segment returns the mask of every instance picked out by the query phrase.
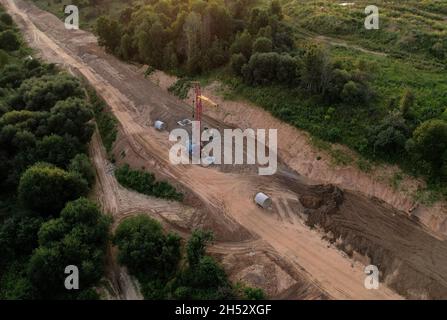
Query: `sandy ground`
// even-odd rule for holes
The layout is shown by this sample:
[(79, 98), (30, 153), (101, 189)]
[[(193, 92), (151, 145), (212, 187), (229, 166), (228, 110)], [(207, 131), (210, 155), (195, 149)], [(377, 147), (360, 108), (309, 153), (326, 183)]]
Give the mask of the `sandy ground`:
[[(203, 226), (213, 228), (218, 242), (228, 244), (213, 248), (231, 274), (232, 280), (242, 279), (255, 284), (264, 284), (272, 296), (288, 298), (377, 299), (401, 299), (389, 286), (408, 297), (438, 297), (447, 286), (446, 272), (447, 264), (443, 242), (429, 233), (402, 211), (398, 211), (381, 201), (352, 192), (349, 187), (343, 190), (330, 186), (317, 186), (304, 176), (312, 177), (312, 173), (320, 176), (343, 181), (351, 181), (352, 189), (367, 187), (342, 170), (336, 171), (315, 169), (308, 171), (299, 169), (312, 164), (296, 151), (305, 142), (292, 140), (293, 129), (278, 122), (278, 128), (286, 128), (288, 135), (279, 139), (295, 145), (289, 148), (289, 156), (282, 156), (280, 171), (274, 177), (262, 177), (250, 171), (237, 168), (206, 168), (188, 165), (172, 166), (168, 158), (169, 143), (166, 132), (157, 132), (150, 126), (156, 118), (166, 120), (169, 130), (176, 126), (176, 122), (191, 115), (191, 107), (168, 94), (158, 86), (141, 75), (138, 67), (126, 64), (107, 54), (97, 46), (94, 36), (84, 31), (67, 31), (57, 18), (21, 1), (1, 0), (24, 32), (30, 45), (38, 50), (43, 59), (59, 64), (87, 79), (108, 104), (120, 123), (120, 136), (114, 150), (115, 157), (121, 161), (152, 171), (160, 178), (168, 180), (187, 194), (185, 204), (165, 203), (137, 195), (121, 189), (112, 178), (102, 174), (99, 184), (103, 190), (98, 193), (102, 204), (118, 220), (139, 210), (157, 216), (169, 226), (185, 232), (189, 228)], [(352, 255), (359, 257), (366, 256), (378, 265), (385, 278), (379, 290), (367, 290), (364, 286), (364, 264), (368, 259), (350, 259), (339, 247), (348, 252), (347, 245), (360, 252)], [(262, 210), (253, 203), (253, 196), (260, 189), (272, 197), (274, 205), (270, 211)], [(115, 290), (124, 298), (138, 298), (137, 294), (127, 280)], [(207, 115), (204, 122), (218, 129), (233, 124)], [(244, 119), (266, 119), (257, 108), (246, 110)], [(322, 230), (311, 229), (308, 225), (322, 225), (323, 230), (341, 239), (322, 240)], [(97, 155), (94, 160), (98, 170), (110, 170)], [(435, 294), (425, 289), (430, 279), (439, 286)], [(255, 250), (239, 249), (242, 243), (256, 244)], [(407, 228), (405, 233), (393, 234), (402, 222)], [(405, 280), (416, 275), (408, 270), (416, 271), (417, 279), (409, 284)], [(395, 207), (406, 206), (396, 197)], [(379, 255), (380, 250), (388, 251), (388, 255)], [(363, 242), (368, 243), (367, 250), (363, 250)], [(296, 281), (291, 286), (288, 276)], [(114, 276), (115, 281), (126, 276)], [(337, 221), (346, 228), (341, 230)], [(124, 160), (119, 157), (125, 151)], [(370, 217), (375, 224), (370, 226)], [(364, 240), (352, 241), (356, 237)], [(382, 198), (387, 198), (385, 191)]]
[[(239, 282), (261, 288), (272, 298), (307, 299), (327, 299), (326, 295), (313, 284), (294, 271), (293, 266), (288, 266), (268, 244), (258, 239), (252, 239), (245, 241), (234, 242), (216, 241), (209, 246), (209, 252), (221, 261), (232, 282)], [(117, 182), (114, 176), (114, 167), (109, 161), (99, 135), (96, 131), (90, 145), (90, 154), (96, 169), (97, 182), (93, 193), (105, 211), (112, 215), (114, 221), (112, 231), (124, 220), (137, 214), (146, 214), (160, 222), (168, 230), (174, 231), (186, 240), (192, 230), (203, 225), (203, 213), (199, 210), (177, 202), (159, 199), (136, 193), (121, 187)], [(106, 283), (100, 291), (106, 299), (116, 299), (137, 300), (142, 299), (138, 282), (128, 274), (126, 268), (119, 266), (116, 259), (117, 249), (109, 246), (107, 257)]]

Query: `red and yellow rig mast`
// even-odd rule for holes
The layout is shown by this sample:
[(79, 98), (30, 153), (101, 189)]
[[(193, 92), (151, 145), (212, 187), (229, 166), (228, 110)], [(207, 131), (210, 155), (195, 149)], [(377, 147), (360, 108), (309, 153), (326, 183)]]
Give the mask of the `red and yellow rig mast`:
[(217, 104), (208, 98), (202, 95), (201, 91), (201, 87), (199, 82), (194, 82), (195, 96), (195, 103), (194, 120), (199, 122), (200, 135), (202, 132), (202, 119), (203, 105), (203, 101), (207, 102), (210, 105), (214, 107), (218, 107), (218, 104)]

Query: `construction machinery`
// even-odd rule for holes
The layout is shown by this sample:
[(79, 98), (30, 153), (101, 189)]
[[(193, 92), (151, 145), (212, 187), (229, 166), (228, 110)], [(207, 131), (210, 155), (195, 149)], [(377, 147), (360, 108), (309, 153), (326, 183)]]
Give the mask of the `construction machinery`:
[(195, 91), (195, 107), (193, 117), (196, 122), (197, 120), (199, 125), (200, 131), (199, 131), (201, 135), (202, 131), (202, 118), (203, 106), (203, 102), (205, 102), (211, 106), (214, 107), (218, 107), (218, 104), (217, 104), (210, 99), (202, 95), (201, 91), (201, 87), (199, 82), (193, 82), (194, 87)]

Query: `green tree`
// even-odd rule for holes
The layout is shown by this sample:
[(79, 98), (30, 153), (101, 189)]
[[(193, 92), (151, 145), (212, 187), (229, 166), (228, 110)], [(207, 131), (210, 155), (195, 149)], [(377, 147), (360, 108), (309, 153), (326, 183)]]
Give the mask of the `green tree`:
[(35, 289), (30, 281), (27, 276), (24, 264), (21, 261), (9, 260), (10, 264), (4, 272), (0, 272), (0, 300), (31, 300), (36, 298)]
[(6, 51), (14, 51), (19, 49), (20, 47), (20, 42), (17, 35), (14, 31), (10, 30), (5, 30), (7, 31), (0, 32), (0, 49), (2, 49)]
[(164, 29), (162, 24), (158, 21), (151, 25), (149, 32), (150, 44), (151, 49), (150, 50), (150, 62), (154, 67), (161, 68), (163, 64), (163, 58), (164, 60), (163, 53), (164, 49), (168, 41), (168, 34)]
[(250, 59), (252, 53), (253, 41), (252, 37), (248, 31), (243, 31), (245, 32), (239, 33), (237, 34), (235, 40), (231, 46), (230, 51), (234, 54), (242, 53), (248, 61), (248, 59)]
[(434, 174), (438, 173), (445, 161), (447, 148), (447, 122), (437, 119), (434, 119), (423, 122), (413, 133), (413, 137), (409, 144), (409, 151), (413, 151), (421, 158), (431, 164)]
[(203, 256), (192, 268), (191, 266), (190, 272), (194, 274), (190, 279), (190, 286), (197, 288), (204, 289), (217, 289), (220, 287), (229, 285), (227, 277), (224, 271), (216, 262), (212, 257), (208, 256)]
[(188, 260), (188, 267), (182, 271), (174, 282), (174, 297), (181, 299), (205, 300), (226, 299), (232, 299), (235, 295), (230, 283), (225, 272), (212, 257), (205, 255), (206, 245), (213, 237), (211, 232), (200, 230), (195, 230), (188, 241), (186, 252)]
[(4, 50), (0, 50), (0, 69), (4, 67), (4, 66), (8, 64), (9, 60), (9, 56)]
[(148, 280), (142, 281), (141, 286), (141, 292), (142, 292), (145, 299), (152, 300), (163, 300), (167, 299), (169, 293), (169, 289), (165, 281), (158, 279), (152, 279)]
[[(329, 102), (337, 102), (341, 100), (342, 98), (342, 93), (345, 86), (347, 82), (349, 82), (352, 78), (351, 74), (347, 71), (345, 69), (339, 68), (334, 68), (332, 72), (332, 74), (330, 84), (328, 87), (328, 90), (326, 98), (329, 98)], [(346, 95), (349, 92), (345, 92)], [(349, 90), (349, 88), (346, 89)]]
[(122, 24), (127, 25), (131, 22), (132, 14), (133, 10), (132, 7), (127, 7), (120, 12), (119, 22)]
[(33, 166), (26, 170), (22, 176), (19, 183), (18, 192), (19, 197), (25, 206), (30, 209), (38, 212), (43, 215), (54, 215), (59, 213), (62, 208), (64, 208), (66, 202), (76, 199), (87, 193), (88, 189), (87, 182), (76, 174), (70, 173), (48, 164), (41, 163)]
[(269, 52), (267, 53), (257, 53), (251, 56), (248, 64), (244, 65), (242, 70), (243, 76), (245, 81), (252, 84), (269, 84), (274, 82), (277, 78), (277, 73), (280, 56), (277, 52)]
[(135, 54), (135, 50), (133, 47), (132, 38), (129, 34), (125, 33), (121, 39), (120, 49), (120, 53), (121, 57), (125, 60), (129, 60), (133, 58)]
[(257, 8), (253, 8), (250, 14), (250, 18), (248, 24), (248, 30), (252, 35), (256, 35), (260, 29), (265, 27), (269, 25), (269, 13), (265, 10), (264, 10)]
[(373, 126), (370, 135), (370, 142), (373, 148), (374, 154), (379, 154), (387, 158), (392, 159), (395, 157), (404, 155), (406, 142), (410, 134), (410, 130), (405, 122), (405, 120), (400, 113), (392, 113), (383, 119), (383, 120), (378, 126)]
[(242, 68), (246, 63), (247, 61), (245, 57), (242, 53), (236, 53), (238, 54), (233, 54), (231, 58), (230, 64), (233, 71), (236, 75), (242, 75)]
[(205, 250), (208, 242), (213, 240), (213, 234), (208, 231), (199, 230), (195, 230), (192, 234), (188, 242), (187, 247), (187, 252), (188, 262), (190, 266), (196, 265), (205, 254)]
[(201, 71), (200, 63), (201, 59), (200, 54), (200, 38), (202, 30), (201, 16), (195, 12), (191, 12), (186, 18), (184, 26), (184, 30), (187, 41), (187, 68), (190, 73), (194, 74)]
[(0, 14), (0, 21), (3, 23), (8, 26), (12, 26), (13, 24), (13, 20), (11, 16), (7, 13), (4, 12)]
[[(62, 211), (59, 218), (51, 220), (42, 225), (38, 235), (39, 239), (39, 247), (34, 253), (29, 262), (28, 271), (28, 276), (32, 284), (38, 291), (41, 298), (57, 299), (91, 297), (90, 288), (98, 283), (103, 274), (106, 247), (108, 238), (109, 219), (103, 215), (95, 204), (83, 197), (75, 201), (68, 203)], [(76, 265), (79, 269), (82, 291), (67, 291), (64, 285), (65, 269), (69, 265)]]
[(42, 123), (46, 118), (47, 114), (42, 112), (35, 112), (27, 110), (13, 110), (6, 113), (0, 118), (0, 126), (4, 127), (8, 126), (12, 126), (16, 130), (15, 132), (23, 130), (32, 131), (36, 130)]
[(49, 110), (54, 107), (57, 102), (72, 97), (85, 98), (85, 94), (80, 84), (79, 80), (67, 74), (60, 74), (56, 76), (52, 75), (46, 75), (40, 78), (32, 78), (24, 81), (18, 90), (18, 95), (20, 96), (28, 110), (37, 111)]
[(279, 0), (272, 0), (270, 4), (270, 12), (272, 15), (276, 15), (279, 19), (282, 19), (283, 17), (282, 8)]
[(90, 140), (94, 130), (93, 124), (88, 123), (93, 119), (94, 115), (90, 105), (88, 105), (85, 100), (75, 97), (71, 97), (66, 100), (58, 101), (55, 106), (51, 109), (51, 113), (48, 119), (48, 127), (51, 132), (62, 136), (66, 134), (78, 138), (81, 143), (86, 143)]
[(37, 239), (37, 233), (43, 221), (40, 217), (24, 216), (14, 215), (3, 222), (0, 226), (0, 255), (2, 258), (0, 262), (0, 271), (6, 265), (19, 258), (31, 254), (34, 249), (38, 246)]
[(210, 33), (211, 39), (216, 38), (223, 41), (229, 40), (233, 32), (233, 20), (227, 7), (225, 3), (219, 3), (212, 1), (214, 2), (209, 2), (207, 7), (205, 11), (205, 15), (209, 15), (211, 20), (210, 25)]
[[(16, 88), (20, 86), (25, 78), (26, 75), (23, 69), (20, 65), (14, 64), (7, 64), (7, 65), (3, 67), (0, 73), (0, 87), (5, 88)], [(3, 49), (2, 52), (4, 52)]]
[(265, 300), (266, 298), (264, 291), (262, 289), (256, 288), (247, 287), (242, 291), (244, 291), (243, 298), (247, 300)]
[(131, 273), (138, 276), (153, 279), (167, 279), (173, 275), (177, 268), (180, 258), (180, 238), (174, 234), (165, 234), (160, 224), (156, 221), (144, 215), (138, 215), (138, 216), (127, 219), (119, 225), (113, 238), (113, 243), (119, 248), (118, 259), (120, 263), (126, 265)]
[(305, 89), (313, 93), (325, 93), (328, 88), (328, 86), (331, 76), (331, 68), (329, 56), (326, 50), (322, 47), (318, 45), (311, 45), (306, 48), (303, 57), (303, 64), (302, 73), (301, 77), (302, 85)]
[(356, 82), (351, 80), (346, 83), (345, 84), (341, 93), (341, 97), (343, 101), (348, 103), (351, 104), (356, 104), (360, 103), (364, 101), (365, 94), (364, 93), (364, 89), (362, 85)]
[(446, 53), (447, 49), (445, 44), (442, 43), (444, 42), (438, 41), (429, 49), (430, 53), (435, 57), (442, 60), (446, 58)]
[(115, 52), (120, 46), (121, 42), (121, 32), (119, 23), (115, 20), (113, 20), (106, 16), (102, 16), (97, 19), (95, 28), (99, 38), (99, 43), (101, 46), (105, 46), (107, 50), (111, 52)]
[(408, 118), (410, 115), (415, 102), (415, 97), (412, 91), (408, 89), (406, 90), (405, 90), (400, 101), (400, 109), (402, 114), (404, 118)]
[(28, 152), (32, 152), (34, 147), (36, 144), (36, 139), (34, 135), (30, 132), (25, 130), (21, 131), (18, 131), (15, 135), (12, 141), (12, 145), (20, 152), (23, 151)]
[(62, 294), (64, 279), (64, 271), (67, 264), (65, 266), (61, 266), (59, 261), (61, 261), (61, 254), (57, 247), (48, 248), (46, 247), (39, 247), (34, 252), (34, 253), (30, 259), (28, 266), (28, 277), (33, 287), (37, 288), (39, 292), (39, 296), (42, 298), (55, 298)]
[(249, 8), (248, 2), (251, 0), (237, 0), (230, 3), (229, 4), (229, 5), (233, 18), (238, 20), (239, 21), (243, 20), (248, 16)]
[(50, 163), (62, 168), (66, 168), (72, 158), (81, 151), (81, 146), (77, 140), (69, 136), (62, 137), (58, 135), (49, 135), (51, 136), (46, 136), (41, 140), (37, 142), (36, 149), (36, 156), (39, 161), (44, 162)]
[(216, 38), (212, 43), (212, 44), (208, 51), (208, 54), (210, 57), (211, 68), (214, 68), (219, 67), (227, 63), (228, 59), (227, 51), (225, 50), (224, 45), (220, 40)]
[(300, 62), (297, 58), (292, 57), (288, 54), (281, 54), (279, 57), (276, 72), (276, 78), (278, 82), (287, 84), (291, 84), (298, 83), (299, 79), (299, 74), (301, 67)]
[(165, 57), (164, 61), (164, 65), (165, 69), (169, 70), (173, 70), (177, 68), (179, 65), (179, 63), (176, 50), (175, 49), (175, 45), (173, 42), (169, 42), (166, 46), (164, 50), (164, 57)]
[(269, 38), (263, 37), (258, 37), (253, 44), (253, 52), (256, 53), (261, 53), (270, 52), (273, 50), (273, 46), (272, 42)]
[(69, 172), (74, 173), (79, 175), (88, 182), (89, 186), (92, 186), (95, 180), (95, 173), (92, 166), (90, 161), (87, 155), (82, 153), (83, 154), (77, 154), (71, 161), (69, 167)]
[(204, 11), (207, 5), (207, 2), (203, 0), (192, 0), (190, 4), (190, 9), (192, 12), (202, 14)]

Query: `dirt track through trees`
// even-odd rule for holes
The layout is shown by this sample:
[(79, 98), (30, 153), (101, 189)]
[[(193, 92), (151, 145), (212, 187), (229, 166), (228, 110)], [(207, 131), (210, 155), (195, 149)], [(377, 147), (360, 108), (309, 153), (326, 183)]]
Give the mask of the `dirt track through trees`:
[[(321, 233), (306, 226), (303, 217), (309, 214), (303, 206), (301, 196), (306, 193), (318, 197), (309, 181), (283, 166), (275, 177), (262, 177), (250, 172), (223, 171), (218, 168), (205, 168), (185, 165), (175, 166), (171, 165), (168, 158), (169, 142), (166, 133), (157, 132), (150, 126), (155, 119), (163, 118), (171, 128), (175, 122), (191, 115), (190, 107), (162, 90), (137, 72), (137, 67), (126, 64), (105, 53), (97, 45), (93, 36), (87, 32), (65, 30), (62, 22), (53, 16), (21, 1), (0, 0), (12, 15), (25, 34), (32, 47), (38, 49), (43, 59), (60, 64), (86, 78), (110, 107), (119, 122), (121, 141), (117, 143), (115, 155), (127, 150), (125, 161), (151, 170), (158, 176), (176, 185), (187, 194), (191, 204), (215, 222), (213, 230), (220, 236), (220, 241), (236, 243), (253, 239), (259, 241), (281, 260), (281, 264), (285, 265), (307, 285), (318, 288), (332, 299), (397, 299), (401, 298), (383, 283), (378, 290), (367, 290), (364, 286), (363, 264), (355, 263), (339, 250), (321, 239)], [(423, 262), (426, 252), (412, 251), (419, 240), (428, 241), (427, 246), (438, 240), (422, 231), (416, 223), (408, 223), (409, 228), (422, 236), (413, 238), (385, 238), (392, 254), (397, 253), (403, 247), (409, 247), (408, 255), (399, 257), (411, 268), (418, 270), (420, 279), (430, 278), (432, 270), (437, 270), (437, 280), (441, 287), (447, 287), (444, 270), (447, 266), (447, 258), (444, 253), (444, 241), (433, 249), (430, 269), (426, 271), (428, 261)], [(408, 217), (376, 201), (363, 197), (356, 200), (357, 207), (350, 207), (348, 211), (343, 203), (331, 212), (335, 218), (347, 216), (357, 221), (344, 220), (352, 232), (362, 232), (369, 227), (364, 221), (364, 209), (368, 216), (377, 212), (381, 213), (380, 218), (366, 236), (375, 245), (380, 235), (374, 228), (386, 227), (390, 219), (397, 223)], [(104, 177), (100, 183), (104, 186), (102, 204), (119, 220), (122, 213), (116, 197), (116, 183)], [(259, 190), (265, 190), (276, 204), (271, 212), (262, 210), (253, 203), (253, 196)], [(317, 200), (323, 203), (315, 212), (321, 215), (328, 214), (325, 210), (334, 199), (324, 197)], [(206, 116), (205, 121), (219, 128), (226, 125)], [(344, 198), (350, 205), (355, 195), (345, 191)], [(124, 202), (133, 204), (136, 200), (130, 196)], [(408, 288), (404, 286), (401, 292), (407, 293)], [(313, 289), (313, 297), (319, 297)]]

